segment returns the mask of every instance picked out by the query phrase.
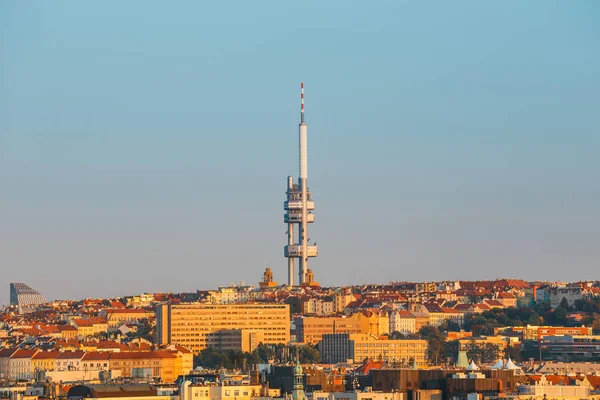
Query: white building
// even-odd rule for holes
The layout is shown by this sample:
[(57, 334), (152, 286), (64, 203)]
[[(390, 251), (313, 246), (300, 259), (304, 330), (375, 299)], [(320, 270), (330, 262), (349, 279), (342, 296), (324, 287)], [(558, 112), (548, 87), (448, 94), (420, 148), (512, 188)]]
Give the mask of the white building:
[(402, 310), (395, 310), (390, 313), (389, 320), (389, 330), (391, 333), (395, 332), (399, 332), (405, 335), (410, 334), (416, 333), (416, 319), (415, 315), (408, 311)]

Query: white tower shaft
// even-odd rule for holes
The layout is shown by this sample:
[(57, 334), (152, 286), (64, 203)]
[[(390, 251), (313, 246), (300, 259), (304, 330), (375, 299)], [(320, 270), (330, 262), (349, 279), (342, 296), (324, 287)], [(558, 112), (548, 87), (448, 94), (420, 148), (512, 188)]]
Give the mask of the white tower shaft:
[(301, 83), (301, 121), (299, 127), (299, 182), (301, 190), (302, 202), (302, 212), (301, 233), (300, 231), (302, 250), (302, 256), (300, 261), (299, 278), (300, 285), (301, 284), (305, 283), (308, 265), (307, 210), (307, 181), (308, 169), (307, 128), (304, 118), (304, 83)]
[(317, 257), (318, 251), (316, 243), (310, 246), (307, 226), (316, 219), (312, 211), (315, 207), (307, 181), (308, 175), (307, 127), (304, 116), (304, 83), (301, 87), (301, 120), (299, 126), (299, 169), (298, 184), (294, 183), (293, 177), (288, 177), (287, 188), (287, 200), (284, 205), (286, 212), (284, 219), (288, 226), (288, 243), (283, 252), (288, 259), (288, 281), (290, 286), (294, 285), (294, 276), (295, 258), (299, 258), (298, 275), (298, 285), (313, 284), (314, 280), (308, 275), (308, 257)]

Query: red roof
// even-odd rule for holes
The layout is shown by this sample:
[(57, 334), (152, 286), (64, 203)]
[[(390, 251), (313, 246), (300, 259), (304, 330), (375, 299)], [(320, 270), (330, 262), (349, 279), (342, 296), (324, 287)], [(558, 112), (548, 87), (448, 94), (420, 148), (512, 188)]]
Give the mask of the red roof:
[(112, 353), (110, 352), (88, 352), (83, 356), (82, 361), (99, 361), (108, 360), (110, 357)]
[(58, 327), (61, 332), (64, 331), (75, 331), (78, 329), (73, 326), (69, 325), (59, 325)]
[(4, 358), (9, 357), (18, 349), (14, 349), (9, 348), (5, 349), (0, 350), (0, 358)]
[(60, 351), (40, 351), (31, 358), (34, 360), (51, 359), (55, 359), (60, 355)]
[(69, 359), (80, 359), (85, 355), (85, 351), (68, 351), (64, 352), (60, 352), (62, 353), (56, 358), (60, 360)]
[(144, 314), (151, 313), (151, 312), (144, 309), (107, 309), (104, 311), (108, 314), (106, 315), (113, 314)]
[(22, 349), (18, 350), (10, 357), (14, 359), (19, 358), (32, 358), (38, 350), (25, 350)]
[(501, 292), (497, 294), (497, 297), (503, 299), (516, 299), (516, 295), (515, 297), (513, 294), (506, 292)]

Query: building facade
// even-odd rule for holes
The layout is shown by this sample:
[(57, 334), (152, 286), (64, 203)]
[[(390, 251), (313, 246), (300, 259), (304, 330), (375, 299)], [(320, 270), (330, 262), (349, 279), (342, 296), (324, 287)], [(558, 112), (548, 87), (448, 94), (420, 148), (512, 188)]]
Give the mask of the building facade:
[(258, 332), (262, 332), (262, 343), (269, 344), (288, 343), (290, 339), (290, 328), (289, 305), (285, 304), (227, 304), (186, 303), (188, 304), (162, 304), (157, 307), (156, 336), (156, 341), (158, 345), (177, 344), (197, 353), (213, 343), (211, 338), (218, 337), (220, 331), (242, 330)]

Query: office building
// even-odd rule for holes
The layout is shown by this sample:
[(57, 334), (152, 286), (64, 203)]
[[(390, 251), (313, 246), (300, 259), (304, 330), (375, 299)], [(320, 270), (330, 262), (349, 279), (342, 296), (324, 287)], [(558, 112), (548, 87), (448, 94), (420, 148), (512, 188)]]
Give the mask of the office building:
[[(156, 341), (158, 345), (171, 344), (176, 344), (184, 347), (196, 353), (211, 345), (218, 346), (228, 342), (225, 348), (232, 348), (231, 340), (239, 338), (240, 342), (236, 349), (242, 350), (246, 344), (251, 347), (253, 341), (259, 340), (266, 344), (288, 343), (290, 339), (290, 327), (289, 304), (255, 304), (251, 303), (237, 304), (183, 303), (185, 304), (162, 304), (157, 307), (156, 316)], [(239, 334), (229, 335), (232, 330), (242, 330)]]

